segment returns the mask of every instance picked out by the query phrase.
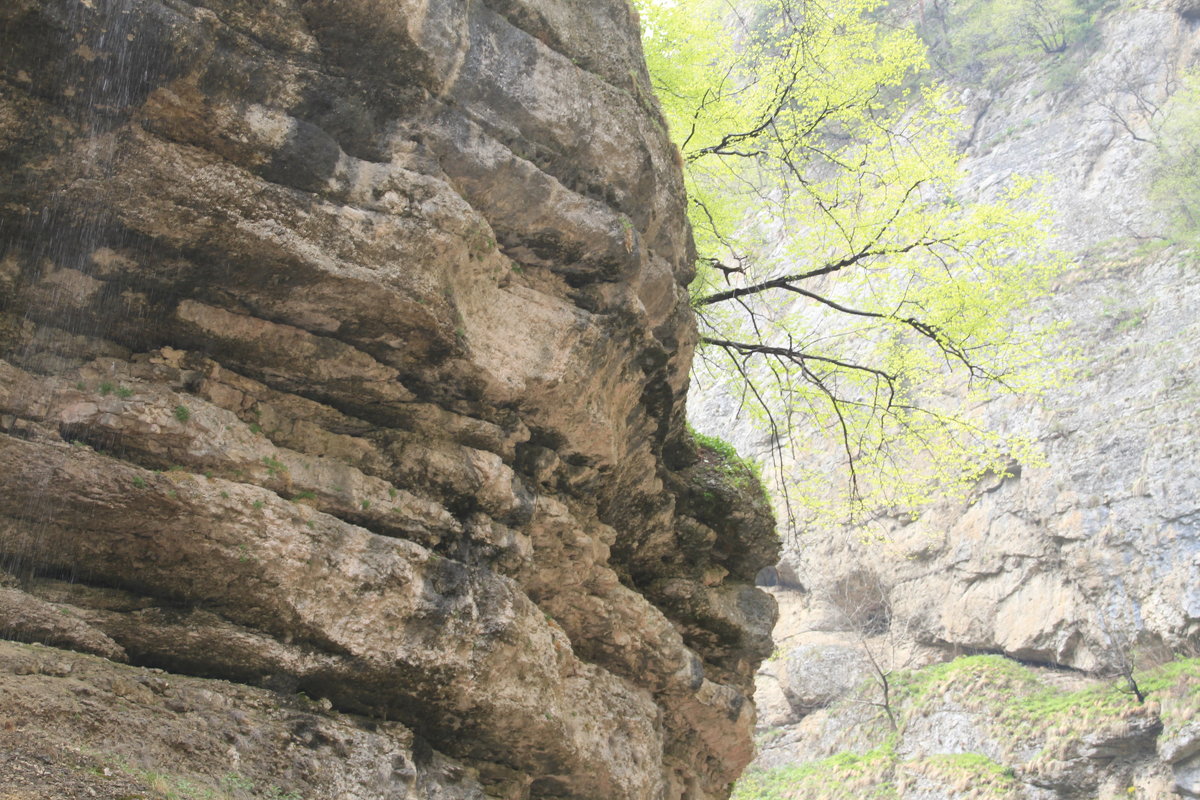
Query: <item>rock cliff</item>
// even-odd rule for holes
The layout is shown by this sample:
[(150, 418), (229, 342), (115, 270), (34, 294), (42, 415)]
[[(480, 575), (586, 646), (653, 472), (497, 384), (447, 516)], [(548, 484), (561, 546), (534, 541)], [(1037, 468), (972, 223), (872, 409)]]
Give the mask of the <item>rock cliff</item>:
[(1192, 450), (1198, 434), (1194, 410), (1200, 377), (1194, 348), (1200, 336), (1193, 310), (1200, 287), (1190, 253), (1164, 245), (1161, 213), (1146, 198), (1156, 147), (1129, 134), (1117, 115), (1133, 121), (1140, 136), (1150, 136), (1153, 122), (1135, 111), (1139, 93), (1161, 107), (1200, 55), (1198, 22), (1173, 10), (1128, 7), (1109, 14), (1098, 23), (1094, 46), (1072, 56), (1069, 81), (1036, 62), (993, 89), (963, 89), (967, 103), (966, 162), (969, 190), (983, 194), (1009, 174), (1043, 176), (1061, 246), (1073, 260), (1042, 312), (1046, 319), (1063, 323), (1059, 344), (1073, 370), (1043, 402), (1003, 397), (981, 411), (998, 430), (1027, 433), (1039, 442), (1046, 464), (1015, 465), (1011, 476), (986, 478), (966, 502), (932, 505), (918, 518), (875, 519), (866, 534), (805, 535), (783, 557), (782, 575), (820, 598), (855, 571), (879, 577), (892, 610), (920, 643), (946, 650), (1002, 652), (1027, 661), (1090, 670), (1103, 666), (1113, 633), (1179, 650), (1200, 635), (1200, 532), (1196, 499), (1200, 476)]
[(684, 402), (695, 335), (685, 291), (693, 260), (678, 161), (651, 95), (632, 11), (620, 0), (576, 4), (555, 0), (440, 2), (356, 0), (15, 0), (0, 7), (0, 422), (0, 636), (28, 644), (0, 644), (0, 755), (5, 796), (191, 797), (720, 799), (751, 755), (753, 670), (770, 651), (775, 605), (751, 580), (778, 555), (769, 509), (685, 433)]

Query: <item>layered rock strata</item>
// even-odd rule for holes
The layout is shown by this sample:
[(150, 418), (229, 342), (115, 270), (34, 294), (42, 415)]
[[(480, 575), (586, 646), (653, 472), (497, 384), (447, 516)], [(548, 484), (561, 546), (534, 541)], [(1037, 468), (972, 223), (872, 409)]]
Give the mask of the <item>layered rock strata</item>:
[[(424, 797), (721, 798), (750, 755), (752, 673), (771, 648), (774, 602), (751, 585), (755, 572), (778, 555), (769, 510), (713, 453), (697, 451), (683, 425), (684, 398), (695, 335), (684, 289), (693, 263), (679, 168), (650, 92), (633, 15), (623, 2), (590, 3), (585, 10), (555, 0), (431, 3), (354, 0), (14, 2), (0, 10), (0, 158), (8, 178), (0, 194), (0, 482), (1, 633), (178, 673), (305, 693), (346, 726), (372, 729), (370, 747), (400, 752), (373, 790), (342, 780), (339, 797), (410, 796), (413, 758), (442, 766), (421, 773)], [(314, 787), (294, 768), (271, 784), (303, 794)], [(218, 759), (191, 767), (200, 781), (234, 769)]]

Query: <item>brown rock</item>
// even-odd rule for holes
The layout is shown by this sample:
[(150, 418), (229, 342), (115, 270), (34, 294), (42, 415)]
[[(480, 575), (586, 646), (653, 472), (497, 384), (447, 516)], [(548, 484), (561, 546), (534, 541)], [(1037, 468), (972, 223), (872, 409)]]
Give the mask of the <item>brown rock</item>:
[[(750, 585), (756, 570), (776, 557), (774, 531), (761, 497), (694, 452), (683, 427), (684, 396), (696, 335), (685, 289), (694, 262), (679, 171), (648, 85), (634, 16), (624, 2), (381, 3), (370, 0), (213, 0), (189, 6), (153, 1), (10, 3), (0, 10), (0, 50), (10, 82), (0, 95), (0, 154), (8, 174), (0, 198), (0, 480), (0, 565), (18, 571), (22, 589), (4, 588), (0, 627), (12, 634), (170, 670), (165, 691), (97, 665), (72, 685), (129, 704), (133, 736), (203, 713), (229, 744), (165, 734), (195, 774), (233, 772), (225, 746), (272, 762), (255, 770), (308, 797), (722, 798), (751, 753), (751, 676), (769, 650), (774, 604)], [(292, 724), (259, 714), (261, 696), (243, 687), (200, 689), (187, 673), (320, 697), (331, 716)], [(49, 726), (35, 741), (65, 764)], [(367, 774), (368, 759), (395, 766), (390, 776)], [(150, 767), (169, 758), (155, 742)], [(262, 753), (296, 754), (287, 764)]]

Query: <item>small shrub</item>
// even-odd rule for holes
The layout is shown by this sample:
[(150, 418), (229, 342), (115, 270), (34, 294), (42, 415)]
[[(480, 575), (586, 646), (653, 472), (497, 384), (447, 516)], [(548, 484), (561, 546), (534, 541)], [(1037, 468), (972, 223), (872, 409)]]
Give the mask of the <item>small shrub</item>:
[(221, 780), (222, 786), (234, 791), (249, 792), (254, 789), (254, 782), (236, 772), (228, 772)]
[(107, 396), (113, 393), (115, 389), (114, 385), (110, 382), (105, 381), (100, 384), (98, 388), (98, 391), (101, 396)]
[(1175, 93), (1165, 105), (1163, 122), (1159, 131), (1155, 169), (1149, 196), (1156, 210), (1166, 223), (1166, 237), (1173, 244), (1195, 249), (1200, 246), (1200, 179), (1195, 168), (1196, 160), (1200, 153), (1200, 71), (1185, 76), (1182, 88)]
[(191, 414), (189, 409), (183, 405), (177, 405), (174, 409), (173, 415), (180, 423), (187, 423), (190, 419)]
[(279, 786), (272, 786), (264, 796), (269, 800), (303, 800), (303, 796), (299, 792), (293, 791), (284, 792)]
[(769, 495), (763, 481), (760, 466), (755, 462), (739, 455), (735, 447), (725, 440), (698, 432), (689, 425), (688, 430), (696, 444), (702, 451), (707, 450), (717, 455), (723, 463), (720, 468), (722, 473), (739, 489), (755, 488), (763, 500), (769, 502)]

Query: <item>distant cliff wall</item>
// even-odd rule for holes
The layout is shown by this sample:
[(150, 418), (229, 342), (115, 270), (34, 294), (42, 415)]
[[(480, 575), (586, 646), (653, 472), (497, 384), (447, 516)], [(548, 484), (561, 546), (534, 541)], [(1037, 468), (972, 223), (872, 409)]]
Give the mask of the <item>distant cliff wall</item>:
[(1031, 63), (993, 89), (964, 88), (967, 189), (985, 195), (1009, 175), (1042, 176), (1060, 246), (1073, 262), (1041, 312), (1045, 321), (1063, 323), (1058, 343), (1074, 370), (1044, 402), (1005, 397), (976, 412), (997, 430), (1025, 433), (1040, 442), (1046, 465), (1021, 465), (1010, 478), (984, 480), (966, 503), (934, 506), (918, 517), (874, 520), (867, 535), (807, 531), (783, 557), (784, 571), (819, 596), (851, 572), (864, 569), (881, 577), (893, 608), (919, 642), (951, 651), (999, 651), (1025, 660), (1089, 669), (1103, 665), (1111, 631), (1176, 649), (1200, 635), (1200, 462), (1191, 456), (1200, 437), (1195, 409), (1200, 390), (1200, 324), (1193, 310), (1200, 298), (1194, 255), (1164, 244), (1163, 211), (1148, 200), (1156, 145), (1135, 139), (1120, 121), (1129, 120), (1138, 135), (1152, 140), (1154, 123), (1138, 102), (1162, 106), (1190, 67), (1200, 63), (1200, 27), (1195, 19), (1169, 9), (1131, 7), (1108, 14), (1098, 23), (1095, 43), (1063, 62)]

